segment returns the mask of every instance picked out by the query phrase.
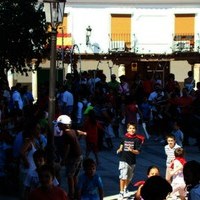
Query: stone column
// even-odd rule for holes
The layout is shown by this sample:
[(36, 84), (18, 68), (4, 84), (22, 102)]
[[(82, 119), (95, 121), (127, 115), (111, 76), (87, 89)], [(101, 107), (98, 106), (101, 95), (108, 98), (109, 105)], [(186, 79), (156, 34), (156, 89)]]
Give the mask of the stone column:
[(32, 72), (32, 92), (34, 100), (37, 101), (38, 97), (38, 79), (37, 78), (38, 74), (36, 70), (33, 74)]
[[(199, 82), (200, 80), (200, 64), (198, 63), (196, 64), (194, 64), (194, 75), (195, 83)], [(195, 84), (195, 88), (196, 90), (196, 86)]]
[(9, 86), (11, 88), (13, 85), (14, 87), (14, 73), (10, 72), (12, 71), (10, 69), (7, 73), (7, 77)]

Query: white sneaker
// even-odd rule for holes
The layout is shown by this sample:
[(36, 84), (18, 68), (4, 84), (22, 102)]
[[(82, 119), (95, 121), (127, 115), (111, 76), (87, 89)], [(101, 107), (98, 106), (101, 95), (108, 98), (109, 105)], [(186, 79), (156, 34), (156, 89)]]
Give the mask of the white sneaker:
[(121, 192), (120, 191), (118, 198), (118, 200), (123, 200), (124, 196), (125, 195)]
[(129, 191), (130, 190), (125, 190), (123, 194), (124, 197), (127, 198), (130, 196)]

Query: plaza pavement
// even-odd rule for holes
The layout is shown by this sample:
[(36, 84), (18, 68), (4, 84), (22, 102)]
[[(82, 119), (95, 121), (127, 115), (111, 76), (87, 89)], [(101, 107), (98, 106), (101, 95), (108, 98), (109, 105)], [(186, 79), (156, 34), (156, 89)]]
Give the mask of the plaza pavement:
[[(155, 141), (155, 137), (151, 137), (151, 138), (145, 141), (142, 147), (141, 154), (137, 155), (135, 174), (129, 187), (130, 194), (132, 197), (137, 188), (132, 185), (138, 181), (147, 179), (147, 168), (151, 165), (157, 165), (160, 169), (161, 174), (164, 178), (165, 174), (165, 165), (166, 167), (165, 161), (166, 159), (164, 151), (164, 145), (158, 141)], [(119, 173), (118, 169), (119, 157), (116, 153), (116, 151), (119, 147), (121, 139), (119, 138), (113, 138), (114, 149), (110, 150), (106, 150), (99, 152), (99, 160), (100, 164), (97, 168), (97, 173), (102, 177), (104, 188), (105, 197), (103, 198), (106, 200), (115, 200), (118, 198), (119, 190)], [(186, 161), (192, 160), (196, 160), (200, 162), (200, 152), (196, 146), (194, 146), (195, 140), (190, 137), (190, 146), (187, 146), (184, 148), (186, 153)], [(81, 143), (83, 150), (85, 150), (84, 139), (82, 139)], [(64, 182), (63, 182), (64, 189), (66, 186)], [(92, 154), (89, 156), (94, 158)]]
[[(118, 174), (119, 176), (118, 166), (119, 158), (116, 151), (119, 146), (121, 138), (113, 138), (114, 149), (110, 150), (104, 150), (99, 153), (99, 157), (100, 163), (97, 169), (97, 173), (102, 177), (104, 188), (105, 197), (103, 198), (106, 200), (112, 200), (117, 199), (119, 191), (119, 181)], [(135, 182), (146, 179), (146, 174), (147, 168), (151, 165), (157, 165), (160, 169), (162, 177), (165, 173), (165, 162), (164, 145), (157, 141), (156, 142), (152, 136), (149, 140), (145, 140), (142, 149), (141, 154), (137, 155), (137, 162), (134, 176), (132, 182), (129, 187), (130, 194), (133, 196), (134, 192), (137, 188), (133, 186)], [(195, 140), (190, 137), (190, 146), (187, 146), (184, 148), (186, 152), (186, 157), (187, 161), (192, 160), (196, 160), (200, 162), (200, 153), (197, 147), (194, 146)], [(64, 176), (64, 169), (62, 169), (61, 172), (62, 177), (61, 186), (67, 191), (67, 187), (66, 180)], [(0, 196), (0, 200), (17, 200), (18, 198), (11, 197), (5, 196)], [(80, 140), (84, 152), (85, 146), (84, 138)], [(90, 156), (93, 157), (93, 155)]]
[[(151, 165), (156, 165), (160, 168), (161, 174), (164, 178), (165, 174), (165, 159), (166, 159), (164, 151), (164, 145), (157, 141), (157, 143), (153, 137), (144, 142), (141, 153), (137, 157), (136, 165), (135, 174), (132, 180), (132, 182), (129, 186), (129, 191), (131, 191), (131, 197), (137, 188), (132, 185), (138, 181), (147, 179), (147, 168)], [(100, 160), (101, 164), (98, 168), (98, 172), (101, 176), (104, 182), (105, 200), (112, 200), (117, 199), (119, 192), (119, 181), (118, 174), (119, 176), (118, 165), (118, 161), (119, 159), (116, 153), (116, 149), (119, 147), (120, 139), (116, 138), (118, 139), (113, 139), (115, 145), (115, 149), (110, 152), (100, 152)], [(194, 139), (191, 139), (190, 142), (191, 145), (184, 148), (186, 152), (186, 157), (187, 161), (192, 160), (196, 160), (200, 162), (200, 153), (198, 149), (194, 144), (195, 143)]]

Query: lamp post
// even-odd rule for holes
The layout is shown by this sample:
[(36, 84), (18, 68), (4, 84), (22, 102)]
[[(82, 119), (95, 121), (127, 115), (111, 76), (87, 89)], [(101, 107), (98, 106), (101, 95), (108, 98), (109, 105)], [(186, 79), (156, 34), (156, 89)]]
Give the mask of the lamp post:
[(55, 119), (55, 103), (56, 97), (55, 99), (56, 79), (56, 56), (57, 56), (56, 52), (56, 48), (57, 30), (59, 24), (62, 23), (65, 5), (66, 0), (44, 0), (44, 6), (46, 18), (46, 22), (50, 24), (51, 28), (51, 44), (50, 63), (49, 84), (49, 95), (48, 116), (48, 120), (49, 132), (47, 136), (48, 141), (47, 146), (47, 157), (48, 163), (53, 164), (54, 158), (54, 127), (53, 122)]
[(107, 62), (110, 73), (110, 77), (111, 79), (113, 65), (111, 66), (109, 62), (110, 61)]
[(64, 27), (62, 26), (58, 28), (61, 29), (62, 39), (61, 52), (62, 67), (63, 79), (63, 81), (65, 76), (64, 75), (64, 55), (65, 57), (64, 53), (65, 49), (64, 48)]
[(86, 45), (88, 46), (90, 44), (90, 40), (91, 32), (92, 30), (90, 26), (89, 25), (86, 29)]

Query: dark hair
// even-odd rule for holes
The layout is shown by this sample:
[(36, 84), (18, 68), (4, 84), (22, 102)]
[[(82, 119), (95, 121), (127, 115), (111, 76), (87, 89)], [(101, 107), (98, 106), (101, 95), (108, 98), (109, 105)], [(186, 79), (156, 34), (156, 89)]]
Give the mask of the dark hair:
[(175, 125), (175, 124), (180, 128), (182, 125), (181, 121), (179, 119), (175, 119), (177, 120), (174, 120), (173, 125)]
[(95, 165), (96, 167), (96, 164), (94, 160), (90, 158), (86, 158), (83, 162), (83, 169), (86, 171), (90, 166)]
[(191, 77), (193, 76), (193, 71), (188, 71), (188, 76)]
[(46, 154), (44, 150), (40, 149), (39, 149), (35, 151), (33, 155), (34, 163), (37, 159), (38, 161), (38, 158), (42, 158), (46, 159)]
[(55, 177), (55, 170), (53, 166), (51, 165), (46, 164), (42, 165), (38, 170), (38, 174), (40, 178), (42, 174), (42, 173), (47, 172), (48, 172), (53, 176), (51, 177)]
[(198, 184), (199, 184), (200, 178), (200, 164), (199, 162), (195, 160), (190, 160), (192, 161), (188, 161), (184, 166), (183, 169), (184, 180), (187, 186), (188, 190), (189, 190)]
[(127, 124), (127, 128), (129, 128), (129, 126), (134, 126), (136, 130), (137, 128), (137, 124), (132, 122), (130, 122)]
[(144, 200), (161, 200), (165, 199), (167, 195), (171, 192), (172, 192), (172, 187), (168, 181), (160, 176), (153, 176), (149, 178), (145, 182), (141, 190), (141, 195)]
[(198, 88), (200, 86), (200, 82), (197, 82), (196, 85)]
[(176, 148), (174, 152), (175, 157), (183, 157), (184, 155), (184, 149), (180, 147), (178, 148)]
[(171, 79), (175, 79), (175, 75), (173, 73), (169, 73), (171, 74), (168, 74), (168, 80)]
[(147, 172), (147, 174), (148, 176), (152, 168), (153, 169), (157, 169), (160, 173), (160, 171), (159, 167), (155, 165), (152, 165), (148, 167)]
[(167, 136), (166, 134), (166, 139), (170, 138), (174, 138), (172, 139), (176, 140), (175, 136), (172, 134), (168, 134)]
[(124, 75), (122, 75), (119, 77), (120, 81), (123, 80), (121, 81), (126, 81), (126, 76)]

